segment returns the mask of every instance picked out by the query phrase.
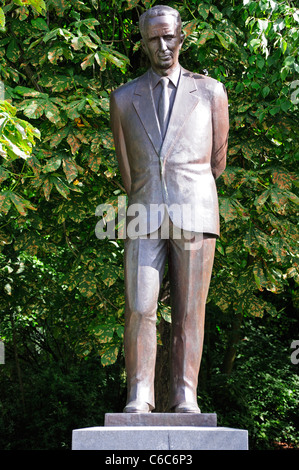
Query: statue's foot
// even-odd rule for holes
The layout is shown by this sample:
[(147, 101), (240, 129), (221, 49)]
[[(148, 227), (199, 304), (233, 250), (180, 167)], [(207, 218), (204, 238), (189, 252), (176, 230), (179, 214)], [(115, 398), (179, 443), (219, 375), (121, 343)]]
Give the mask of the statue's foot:
[(125, 407), (123, 411), (123, 412), (128, 413), (147, 413), (151, 412), (152, 407), (147, 403), (136, 400), (129, 402)]
[(201, 412), (197, 404), (198, 403), (188, 402), (182, 402), (174, 407), (173, 411), (176, 413), (199, 413)]

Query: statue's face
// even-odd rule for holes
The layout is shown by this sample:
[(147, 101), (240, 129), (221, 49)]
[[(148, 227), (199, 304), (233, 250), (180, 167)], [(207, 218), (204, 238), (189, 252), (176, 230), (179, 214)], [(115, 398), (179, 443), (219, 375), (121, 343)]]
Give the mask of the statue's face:
[(160, 75), (168, 75), (175, 69), (178, 64), (179, 52), (183, 43), (184, 35), (178, 30), (174, 16), (168, 15), (163, 16), (159, 16), (149, 19), (146, 25), (144, 36), (142, 43), (143, 48), (151, 63), (153, 70)]

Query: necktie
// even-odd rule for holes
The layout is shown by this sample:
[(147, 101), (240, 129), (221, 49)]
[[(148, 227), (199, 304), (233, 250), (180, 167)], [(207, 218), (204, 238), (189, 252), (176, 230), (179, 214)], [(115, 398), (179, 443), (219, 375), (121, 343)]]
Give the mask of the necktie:
[(169, 108), (169, 102), (168, 83), (169, 79), (166, 77), (162, 77), (160, 80), (161, 86), (162, 84), (162, 89), (159, 101), (158, 110), (158, 116), (160, 124), (161, 132), (163, 140), (167, 129), (168, 118)]

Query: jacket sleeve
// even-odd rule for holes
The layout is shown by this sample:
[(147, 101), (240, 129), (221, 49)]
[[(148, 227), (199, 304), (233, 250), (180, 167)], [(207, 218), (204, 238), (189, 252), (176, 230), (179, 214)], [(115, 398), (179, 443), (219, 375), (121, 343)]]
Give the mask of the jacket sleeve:
[(115, 92), (113, 92), (110, 97), (110, 123), (113, 136), (114, 140), (115, 149), (118, 162), (119, 168), (121, 174), (124, 187), (128, 195), (130, 194), (131, 186), (131, 180), (130, 169), (127, 154), (125, 141), (123, 131), (121, 124), (120, 113), (117, 105), (117, 101), (115, 97)]
[(215, 179), (217, 179), (225, 169), (226, 165), (226, 158), (228, 142), (229, 126), (228, 99), (226, 90), (224, 86), (221, 82), (217, 82), (214, 91), (212, 112), (213, 132), (213, 143), (211, 163), (212, 172)]

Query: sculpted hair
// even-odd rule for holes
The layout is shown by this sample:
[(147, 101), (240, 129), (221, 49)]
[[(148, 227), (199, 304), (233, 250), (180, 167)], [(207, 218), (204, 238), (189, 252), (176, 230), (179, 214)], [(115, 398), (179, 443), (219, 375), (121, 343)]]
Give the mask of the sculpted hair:
[(174, 16), (176, 20), (176, 24), (177, 28), (181, 31), (181, 19), (180, 15), (178, 11), (168, 6), (160, 5), (156, 5), (142, 14), (139, 19), (139, 27), (141, 36), (144, 38), (145, 30), (147, 23), (150, 18), (153, 18), (159, 16), (164, 16), (169, 15)]

